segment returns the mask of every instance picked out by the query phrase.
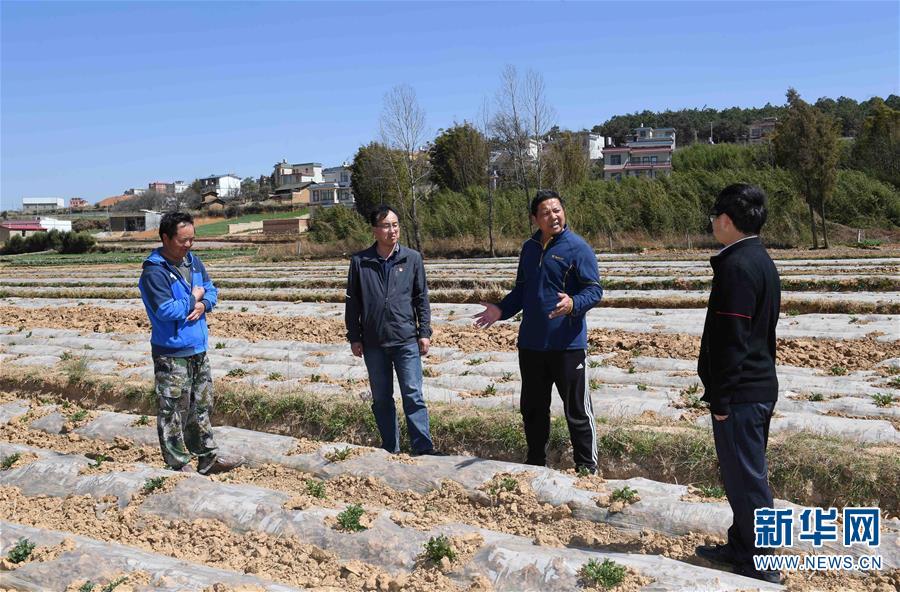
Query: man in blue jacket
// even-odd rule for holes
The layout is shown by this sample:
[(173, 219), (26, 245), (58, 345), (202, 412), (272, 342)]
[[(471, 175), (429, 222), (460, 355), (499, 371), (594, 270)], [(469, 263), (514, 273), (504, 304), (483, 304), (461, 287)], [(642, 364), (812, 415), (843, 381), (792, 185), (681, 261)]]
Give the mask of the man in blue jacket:
[(151, 326), (151, 344), (158, 406), (157, 429), (163, 457), (170, 469), (192, 472), (192, 455), (198, 458), (197, 472), (207, 475), (227, 471), (243, 463), (243, 459), (227, 459), (217, 454), (210, 418), (213, 404), (212, 378), (207, 353), (208, 333), (206, 314), (217, 304), (217, 291), (199, 257), (190, 252), (194, 238), (194, 227), (191, 215), (184, 212), (169, 212), (161, 218), (159, 233), (163, 246), (152, 251), (144, 262), (138, 286)]
[(739, 574), (775, 583), (781, 581), (778, 572), (756, 570), (752, 556), (772, 553), (770, 549), (755, 547), (755, 509), (773, 508), (773, 498), (767, 479), (766, 449), (770, 422), (778, 396), (778, 381), (776, 373), (776, 329), (780, 308), (780, 277), (758, 235), (767, 218), (766, 195), (758, 186), (734, 183), (721, 191), (709, 216), (711, 231), (724, 248), (710, 260), (714, 273), (698, 361), (698, 373), (705, 388), (703, 400), (709, 403), (716, 451), (728, 501), (733, 511), (733, 519), (725, 545), (701, 546), (696, 549), (698, 555), (714, 562), (730, 565)]
[(585, 368), (587, 342), (586, 313), (600, 302), (603, 292), (599, 280), (599, 271), (594, 251), (584, 239), (568, 229), (562, 199), (556, 191), (541, 190), (531, 202), (531, 218), (539, 229), (521, 248), (515, 286), (498, 305), (482, 303), (486, 309), (474, 317), (477, 326), (486, 327), (523, 311), (518, 338), (519, 362), (522, 381), (520, 405), (528, 449), (527, 464), (545, 466), (549, 440), (551, 390), (554, 383), (561, 397), (573, 447), (576, 469), (596, 473), (597, 466), (596, 431), (590, 394), (587, 386)]
[(399, 244), (400, 226), (396, 210), (383, 204), (370, 213), (369, 219), (375, 240), (372, 246), (353, 255), (350, 264), (345, 303), (345, 322), (352, 353), (365, 360), (373, 397), (372, 408), (382, 441), (382, 447), (390, 453), (398, 453), (400, 449), (398, 420), (393, 395), (393, 370), (396, 371), (413, 454), (442, 455), (434, 449), (430, 433), (429, 416), (422, 392), (423, 374), (420, 356), (428, 354), (431, 335), (429, 299), (422, 254)]

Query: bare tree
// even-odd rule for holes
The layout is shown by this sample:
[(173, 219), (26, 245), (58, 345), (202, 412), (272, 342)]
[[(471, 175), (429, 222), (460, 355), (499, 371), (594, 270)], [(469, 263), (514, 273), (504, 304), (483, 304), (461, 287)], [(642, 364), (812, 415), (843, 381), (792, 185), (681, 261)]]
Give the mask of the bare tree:
[(513, 65), (507, 65), (501, 74), (501, 85), (496, 97), (496, 111), (492, 120), (491, 128), (498, 139), (512, 168), (516, 182), (523, 191), (527, 214), (530, 195), (528, 174), (530, 166), (528, 121), (517, 71)]
[(395, 87), (385, 95), (383, 111), (380, 120), (380, 127), (382, 142), (391, 149), (399, 153), (400, 158), (389, 158), (390, 170), (399, 195), (404, 196), (407, 202), (407, 211), (413, 230), (413, 239), (416, 249), (422, 253), (420, 227), (418, 217), (418, 202), (428, 197), (432, 191), (430, 164), (427, 152), (423, 147), (426, 141), (426, 126), (425, 113), (418, 103), (414, 89), (410, 85), (403, 84)]
[[(488, 197), (488, 213), (487, 222), (490, 257), (496, 257), (493, 228), (494, 216), (494, 193), (496, 183), (497, 175), (491, 155), (491, 151), (488, 147), (488, 157), (486, 160), (487, 193)], [(491, 127), (491, 118), (490, 109), (487, 99), (483, 101), (477, 117), (476, 124), (483, 135), (488, 139)]]
[(527, 117), (528, 128), (527, 130), (528, 136), (536, 142), (535, 173), (537, 188), (542, 190), (544, 169), (543, 152), (543, 142), (553, 123), (555, 112), (547, 101), (545, 84), (541, 74), (533, 70), (529, 70), (525, 78), (523, 92), (523, 100)]

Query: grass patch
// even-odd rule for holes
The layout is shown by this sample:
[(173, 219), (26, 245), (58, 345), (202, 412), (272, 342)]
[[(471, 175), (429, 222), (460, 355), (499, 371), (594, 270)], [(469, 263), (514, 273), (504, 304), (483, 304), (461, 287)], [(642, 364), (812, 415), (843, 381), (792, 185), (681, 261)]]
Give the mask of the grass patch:
[(146, 415), (141, 415), (137, 421), (136, 419), (135, 425), (138, 426), (145, 426), (149, 425), (149, 417)]
[(450, 561), (455, 561), (457, 554), (451, 544), (450, 539), (444, 535), (430, 538), (424, 545), (424, 553), (426, 558), (430, 561), (436, 564), (446, 557)]
[(634, 489), (626, 485), (626, 486), (614, 490), (610, 497), (610, 501), (622, 501), (626, 503), (632, 503), (638, 500), (638, 492)]
[(214, 347), (216, 350), (223, 349), (227, 346), (226, 345), (224, 342), (216, 342)]
[(88, 375), (89, 369), (89, 365), (88, 360), (84, 357), (77, 357), (79, 358), (68, 359), (64, 365), (64, 371), (68, 379), (69, 385), (75, 385), (82, 384)]
[(423, 377), (432, 378), (437, 377), (438, 375), (437, 371), (430, 367), (427, 367), (423, 368)]
[(475, 366), (480, 365), (486, 362), (487, 361), (479, 357), (468, 359), (465, 363), (470, 366)]
[(360, 519), (365, 512), (361, 506), (357, 504), (350, 504), (345, 510), (338, 514), (337, 520), (342, 529), (352, 532), (359, 532), (367, 529), (360, 523)]
[(839, 365), (836, 365), (831, 367), (829, 371), (831, 375), (836, 376), (845, 376), (848, 372), (847, 368)]
[(241, 368), (235, 368), (228, 371), (226, 375), (228, 377), (235, 378), (239, 378), (244, 377), (249, 373), (245, 369)]
[(720, 486), (716, 485), (711, 486), (709, 485), (700, 485), (695, 486), (702, 496), (709, 498), (714, 498), (718, 499), (726, 497), (726, 493), (724, 489)]
[(68, 418), (71, 422), (76, 423), (82, 421), (88, 417), (88, 411), (84, 409), (81, 409), (68, 416)]
[(591, 368), (596, 368), (601, 366), (602, 365), (600, 361), (594, 360), (589, 360), (588, 365)]
[(333, 450), (325, 454), (324, 457), (330, 462), (334, 463), (343, 461), (350, 457), (353, 449), (350, 447), (345, 447)]
[(167, 478), (168, 477), (162, 476), (157, 477), (149, 478), (144, 482), (142, 489), (143, 493), (150, 494), (159, 489), (163, 486)]
[(284, 380), (284, 376), (282, 373), (278, 372), (271, 372), (267, 377), (268, 380), (273, 381), (282, 381)]
[(590, 586), (599, 586), (603, 588), (611, 588), (616, 586), (624, 581), (627, 571), (625, 567), (616, 563), (609, 559), (605, 559), (602, 563), (595, 559), (591, 559), (580, 568), (579, 575), (586, 584)]
[(281, 219), (297, 217), (307, 214), (308, 208), (302, 208), (302, 209), (285, 212), (276, 212), (256, 214), (250, 214), (238, 217), (223, 219), (219, 221), (198, 226), (195, 229), (195, 235), (199, 237), (207, 237), (224, 235), (228, 233), (228, 225), (232, 224), (252, 222), (260, 221), (270, 219)]
[(494, 383), (490, 383), (482, 392), (482, 396), (493, 396), (497, 394), (497, 391)]
[(18, 564), (26, 561), (33, 551), (36, 545), (27, 538), (20, 538), (16, 544), (11, 548), (7, 555), (7, 558), (11, 563)]
[(825, 396), (821, 393), (816, 392), (810, 394), (808, 400), (814, 402), (820, 402), (825, 400)]
[(875, 393), (872, 397), (874, 404), (878, 407), (887, 407), (893, 404), (894, 400), (893, 395), (884, 393)]
[(10, 469), (21, 457), (21, 453), (16, 452), (5, 457), (0, 462), (0, 471), (5, 471)]
[(324, 482), (315, 479), (307, 478), (305, 481), (306, 490), (309, 495), (316, 498), (323, 499), (326, 497), (326, 487)]

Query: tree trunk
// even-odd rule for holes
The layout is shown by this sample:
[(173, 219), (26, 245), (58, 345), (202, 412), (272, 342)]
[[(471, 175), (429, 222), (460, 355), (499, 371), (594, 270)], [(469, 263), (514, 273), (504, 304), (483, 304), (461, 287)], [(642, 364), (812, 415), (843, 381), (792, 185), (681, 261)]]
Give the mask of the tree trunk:
[(493, 182), (489, 179), (488, 196), (488, 224), (489, 246), (490, 255), (492, 258), (496, 257), (495, 251), (493, 229), (493, 204), (494, 206), (493, 190), (489, 184)]
[(413, 187), (411, 194), (411, 216), (412, 218), (415, 247), (418, 252), (424, 255), (421, 246), (421, 241), (419, 223), (417, 213), (417, 205), (416, 201), (415, 188)]
[(828, 239), (825, 212), (825, 201), (823, 198), (819, 203), (819, 211), (822, 223), (822, 229), (823, 241), (824, 249), (829, 249), (829, 243)]
[(815, 220), (815, 216), (814, 209), (812, 203), (808, 203), (809, 208), (810, 220), (810, 224), (812, 235), (812, 239), (813, 243), (812, 248), (814, 249), (818, 249), (817, 233)]

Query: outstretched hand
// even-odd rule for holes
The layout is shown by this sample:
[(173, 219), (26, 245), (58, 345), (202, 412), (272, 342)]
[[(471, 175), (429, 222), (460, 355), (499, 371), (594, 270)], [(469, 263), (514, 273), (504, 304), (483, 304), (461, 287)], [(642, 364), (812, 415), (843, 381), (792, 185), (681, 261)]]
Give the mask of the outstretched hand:
[(487, 328), (500, 319), (502, 312), (498, 306), (494, 304), (483, 302), (479, 303), (486, 308), (483, 311), (473, 316), (475, 325), (480, 328)]
[(557, 293), (559, 300), (558, 304), (549, 315), (550, 320), (558, 317), (566, 315), (572, 312), (574, 306), (574, 302), (568, 294), (564, 293)]

